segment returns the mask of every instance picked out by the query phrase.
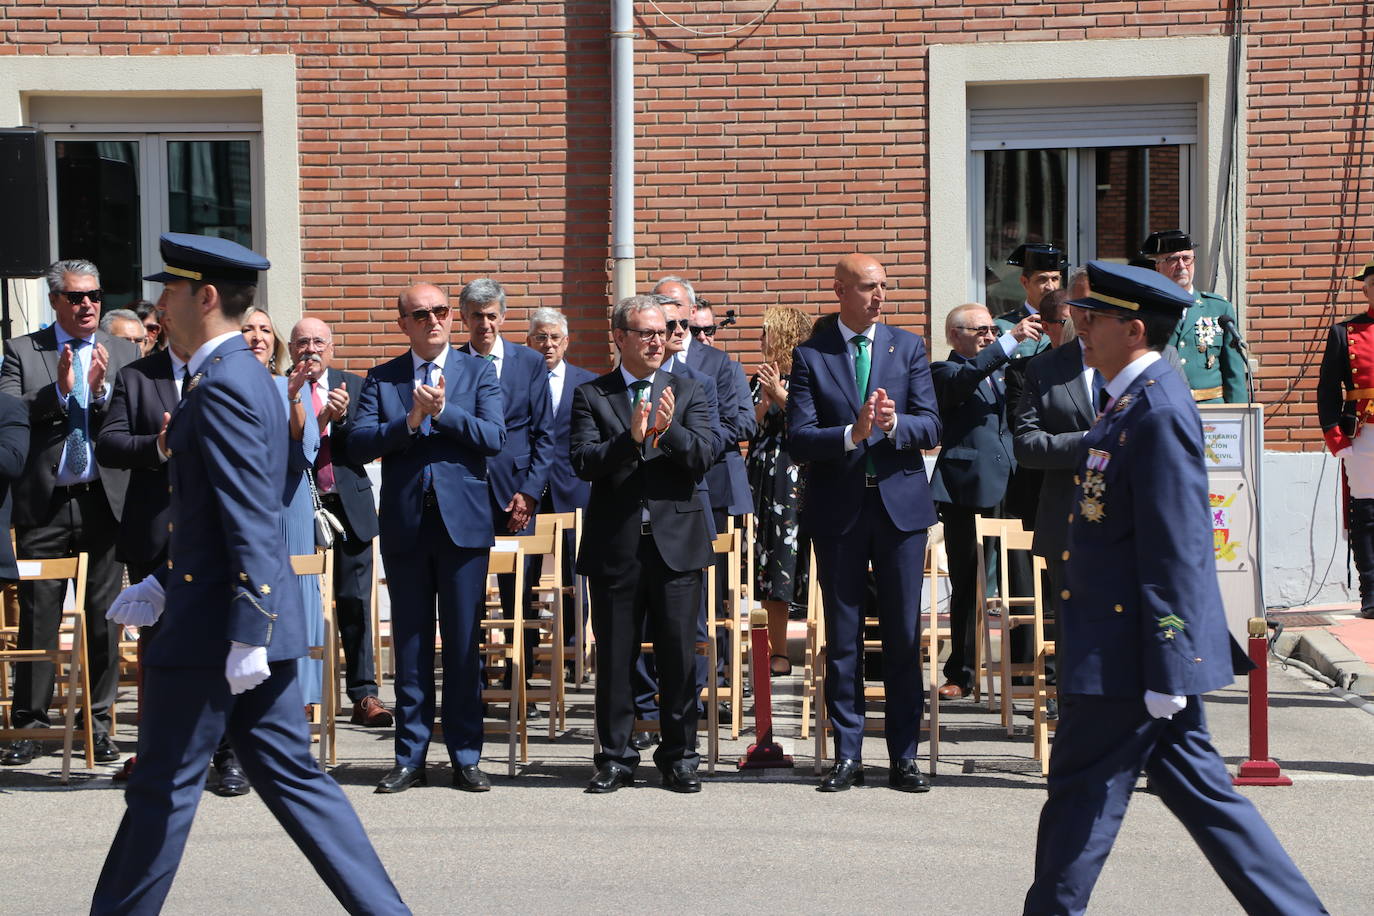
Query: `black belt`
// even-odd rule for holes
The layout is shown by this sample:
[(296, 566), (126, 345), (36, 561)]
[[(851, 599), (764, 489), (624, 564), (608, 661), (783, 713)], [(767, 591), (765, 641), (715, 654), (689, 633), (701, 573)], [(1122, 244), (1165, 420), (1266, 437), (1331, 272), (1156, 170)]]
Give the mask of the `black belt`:
[(640, 529), (641, 536), (649, 536), (652, 534), (651, 523), (646, 520), (641, 520)]
[(878, 478), (874, 475), (865, 474), (865, 488), (876, 488), (879, 484)]
[(58, 496), (67, 498), (99, 491), (101, 487), (100, 480), (86, 482), (67, 485), (58, 485), (54, 487), (54, 494)]

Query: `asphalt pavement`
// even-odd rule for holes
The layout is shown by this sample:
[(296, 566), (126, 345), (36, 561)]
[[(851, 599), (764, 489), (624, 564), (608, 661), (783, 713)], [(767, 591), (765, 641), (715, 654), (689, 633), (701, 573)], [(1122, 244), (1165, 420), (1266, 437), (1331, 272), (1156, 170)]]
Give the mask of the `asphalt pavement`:
[[(1008, 740), (994, 715), (966, 700), (943, 703), (942, 757), (932, 793), (911, 796), (886, 788), (886, 756), (880, 736), (867, 739), (868, 785), (830, 796), (816, 793), (811, 742), (796, 738), (798, 677), (775, 680), (780, 736), (797, 757), (794, 770), (736, 772), (732, 764), (749, 741), (724, 742), (721, 766), (697, 796), (663, 790), (647, 764), (636, 786), (605, 797), (582, 793), (591, 772), (590, 690), (577, 694), (568, 732), (549, 742), (545, 723), (536, 723), (528, 761), (513, 781), (505, 776), (502, 741), (490, 739), (482, 766), (493, 775), (495, 790), (480, 796), (453, 790), (442, 747), (431, 748), (430, 786), (391, 796), (373, 795), (372, 787), (390, 766), (391, 731), (340, 725), (340, 764), (333, 769), (405, 899), (416, 913), (597, 913), (615, 910), (669, 913), (855, 913), (1016, 914), (1031, 877), (1036, 826), (1045, 791), (1026, 731)], [(1333, 914), (1374, 913), (1366, 852), (1374, 842), (1374, 717), (1344, 693), (1271, 663), (1271, 752), (1294, 782), (1290, 788), (1245, 788)], [(83, 913), (124, 805), (110, 765), (63, 788), (57, 781), (59, 757), (46, 755), (26, 767), (0, 769), (0, 817), (5, 836), (4, 912)], [(337, 904), (256, 795), (227, 799), (205, 794), (165, 912), (232, 915), (338, 913)], [(1224, 914), (1241, 912), (1183, 829), (1155, 796), (1139, 791), (1093, 897), (1092, 914)], [(1233, 767), (1247, 755), (1246, 693), (1236, 686), (1208, 697), (1208, 712), (1218, 747)], [(132, 725), (124, 723), (116, 739), (131, 748)]]

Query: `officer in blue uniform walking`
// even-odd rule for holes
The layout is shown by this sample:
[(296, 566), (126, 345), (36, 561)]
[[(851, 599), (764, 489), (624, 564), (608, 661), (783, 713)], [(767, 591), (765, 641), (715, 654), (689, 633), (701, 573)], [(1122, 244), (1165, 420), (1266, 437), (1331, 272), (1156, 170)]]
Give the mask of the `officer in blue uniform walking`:
[(338, 785), (313, 764), (295, 661), (307, 650), (305, 617), (280, 525), (281, 493), (287, 476), (287, 420), (274, 382), (244, 343), (240, 329), (267, 260), (232, 241), (170, 232), (160, 238), (165, 270), (144, 279), (165, 283), (159, 306), (167, 310), (174, 342), (191, 356), (182, 400), (166, 431), (171, 497), (167, 567), (122, 592), (106, 615), (116, 623), (145, 627), (161, 618), (159, 634), (146, 650), (138, 761), (126, 788), (126, 811), (93, 894), (92, 914), (159, 913), (176, 874), (214, 749), (226, 732), (251, 783), (345, 909), (351, 913), (409, 913)]
[(1089, 296), (1069, 303), (1081, 308), (1084, 361), (1108, 379), (1095, 424), (1084, 436), (1070, 515), (1058, 639), (1060, 719), (1049, 766), (1048, 795), (1039, 822), (1034, 880), (1023, 905), (1025, 914), (1081, 914), (1114, 841), (1139, 773), (1146, 772), (1152, 788), (1187, 829), (1247, 914), (1313, 914), (1327, 912), (1253, 805), (1236, 791), (1207, 730), (1200, 695), (1231, 683), (1237, 647), (1228, 634), (1215, 569), (1199, 413), (1185, 381), (1159, 356), (1193, 297), (1163, 275), (1131, 266), (1089, 262)]

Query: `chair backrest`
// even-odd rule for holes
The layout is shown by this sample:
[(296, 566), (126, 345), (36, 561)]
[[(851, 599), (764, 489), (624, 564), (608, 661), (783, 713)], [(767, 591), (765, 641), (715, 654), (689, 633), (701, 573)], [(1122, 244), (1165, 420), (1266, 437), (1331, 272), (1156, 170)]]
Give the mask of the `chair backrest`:
[(488, 555), (488, 574), (515, 573), (518, 565), (517, 560), (524, 555), (521, 543), (522, 538), (498, 538)]
[(312, 554), (298, 555), (292, 555), (291, 560), (293, 571), (296, 575), (323, 575), (326, 567), (326, 551), (318, 551)]

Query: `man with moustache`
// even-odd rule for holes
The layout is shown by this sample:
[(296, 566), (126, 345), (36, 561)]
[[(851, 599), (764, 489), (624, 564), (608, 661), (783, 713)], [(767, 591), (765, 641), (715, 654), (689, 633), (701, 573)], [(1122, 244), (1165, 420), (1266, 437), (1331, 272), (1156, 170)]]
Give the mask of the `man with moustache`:
[(840, 305), (838, 316), (795, 350), (787, 409), (790, 456), (805, 465), (805, 499), (799, 515), (803, 532), (811, 537), (823, 595), (827, 645), (825, 696), (835, 739), (835, 765), (822, 779), (818, 790), (833, 793), (864, 782), (862, 747), (865, 709), (862, 670), (862, 626), (870, 563), (876, 578), (885, 689), (885, 736), (890, 762), (889, 785), (904, 792), (926, 792), (931, 787), (915, 761), (924, 700), (920, 669), (920, 603), (927, 530), (937, 520), (920, 451), (939, 444), (941, 423), (923, 340), (917, 335), (880, 323), (887, 290), (887, 273), (874, 257), (857, 253), (839, 259), (832, 287)]
[[(56, 321), (51, 327), (5, 341), (0, 391), (22, 400), (30, 414), (30, 442), (23, 478), (14, 489), (13, 519), (18, 555), (31, 559), (69, 557), (85, 551), (89, 556), (86, 602), (86, 642), (95, 761), (106, 763), (119, 760), (120, 751), (108, 735), (118, 676), (117, 628), (108, 625), (104, 614), (122, 586), (122, 570), (116, 556), (118, 521), (123, 509), (127, 472), (99, 464), (93, 448), (109, 407), (116, 373), (140, 356), (137, 346), (98, 330), (102, 296), (98, 268), (88, 261), (75, 259), (55, 262), (44, 272)], [(18, 643), (21, 649), (56, 649), (66, 582), (49, 581), (21, 583)], [(41, 728), (50, 726), (49, 708), (54, 694), (54, 665), (44, 661), (19, 663), (15, 670), (11, 725), (16, 728)], [(40, 741), (24, 739), (10, 743), (0, 754), (0, 765), (25, 765), (41, 752)]]
[(385, 727), (393, 724), (393, 714), (379, 700), (371, 629), (372, 611), (373, 539), (377, 536), (378, 525), (371, 481), (364, 467), (349, 460), (349, 436), (353, 427), (353, 414), (363, 383), (362, 377), (334, 367), (334, 343), (330, 327), (318, 318), (306, 317), (297, 322), (287, 343), (293, 363), (309, 361), (307, 389), (302, 390), (313, 402), (321, 437), (313, 471), (321, 503), (341, 524), (345, 530), (334, 542), (333, 586), (339, 639), (344, 651), (346, 692), (353, 705), (350, 723), (366, 727)]
[(483, 735), (478, 625), (483, 607), (488, 554), (494, 542), (492, 505), (487, 482), (487, 459), (500, 453), (506, 438), (500, 383), (492, 363), (451, 347), (452, 313), (444, 291), (423, 281), (405, 289), (397, 299), (398, 325), (411, 344), (407, 352), (370, 370), (363, 386), (349, 442), (349, 457), (359, 465), (381, 458), (382, 470), (379, 528), (391, 602), (392, 637), (396, 658), (395, 765), (378, 784), (376, 793), (393, 794), (427, 783), (425, 760), (435, 720), (434, 648), (436, 620), (442, 640), (443, 690), (441, 719), (456, 788), (472, 792), (490, 791), (490, 779), (479, 767)]

